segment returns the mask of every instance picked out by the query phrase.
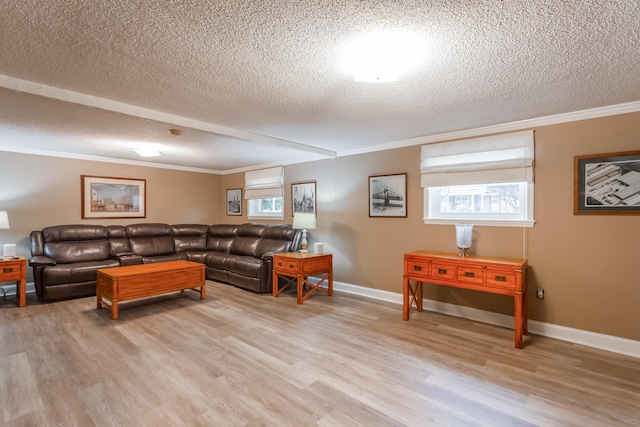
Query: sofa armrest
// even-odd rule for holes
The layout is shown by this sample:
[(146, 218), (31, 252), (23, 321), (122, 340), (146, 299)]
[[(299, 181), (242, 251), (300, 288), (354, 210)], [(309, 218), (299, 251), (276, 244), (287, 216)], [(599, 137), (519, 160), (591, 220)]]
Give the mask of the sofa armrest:
[(117, 253), (112, 253), (110, 257), (113, 259), (118, 259), (122, 257), (137, 255), (135, 253), (131, 252), (115, 252)]
[(266, 252), (262, 255), (261, 259), (264, 261), (268, 261), (271, 262), (274, 254), (278, 252), (274, 252), (272, 251), (270, 252)]
[(121, 266), (125, 266), (136, 265), (142, 264), (142, 256), (126, 252), (128, 253), (123, 253), (112, 255), (110, 258), (115, 259), (119, 262)]
[(48, 257), (42, 256), (36, 256), (29, 258), (28, 262), (30, 266), (51, 266), (56, 265), (56, 261), (53, 259)]

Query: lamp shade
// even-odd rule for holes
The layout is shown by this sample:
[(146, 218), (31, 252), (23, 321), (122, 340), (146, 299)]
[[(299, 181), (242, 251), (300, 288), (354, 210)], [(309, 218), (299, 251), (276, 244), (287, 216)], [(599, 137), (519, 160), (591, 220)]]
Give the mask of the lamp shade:
[(306, 229), (308, 230), (316, 228), (316, 215), (313, 213), (295, 213), (294, 216), (292, 228), (297, 229)]
[(0, 211), (0, 229), (8, 229), (10, 228), (9, 224), (8, 215), (7, 211)]

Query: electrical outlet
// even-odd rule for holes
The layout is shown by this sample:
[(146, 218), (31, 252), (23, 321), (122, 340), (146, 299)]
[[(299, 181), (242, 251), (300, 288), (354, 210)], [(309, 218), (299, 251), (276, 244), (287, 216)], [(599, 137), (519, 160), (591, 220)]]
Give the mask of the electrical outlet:
[(544, 300), (544, 289), (538, 288), (537, 291), (537, 298), (542, 300), (543, 298)]

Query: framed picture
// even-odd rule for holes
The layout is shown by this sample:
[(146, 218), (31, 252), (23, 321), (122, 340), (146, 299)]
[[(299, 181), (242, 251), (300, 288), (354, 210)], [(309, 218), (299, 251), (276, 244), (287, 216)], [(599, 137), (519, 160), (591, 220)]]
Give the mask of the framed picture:
[(293, 183), (292, 186), (292, 214), (299, 213), (312, 213), (317, 214), (316, 209), (316, 181), (309, 182)]
[(146, 180), (81, 175), (81, 195), (82, 219), (97, 218), (146, 218)]
[(407, 217), (407, 190), (406, 179), (407, 173), (402, 174), (369, 176), (369, 217)]
[(242, 216), (242, 189), (227, 189), (226, 196), (227, 211), (227, 215), (234, 216)]
[(574, 214), (631, 214), (636, 215), (640, 214), (640, 151), (625, 152), (580, 156), (574, 157)]

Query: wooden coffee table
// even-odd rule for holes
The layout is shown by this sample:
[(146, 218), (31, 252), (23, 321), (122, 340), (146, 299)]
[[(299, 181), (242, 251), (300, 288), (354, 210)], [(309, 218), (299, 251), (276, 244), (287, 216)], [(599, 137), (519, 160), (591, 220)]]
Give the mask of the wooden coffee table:
[(118, 319), (118, 306), (120, 302), (138, 299), (173, 292), (182, 291), (190, 289), (200, 292), (200, 299), (205, 299), (206, 295), (205, 272), (203, 264), (183, 260), (103, 269), (97, 270), (97, 286), (96, 293), (98, 309), (102, 308), (103, 303), (111, 307), (112, 319)]

